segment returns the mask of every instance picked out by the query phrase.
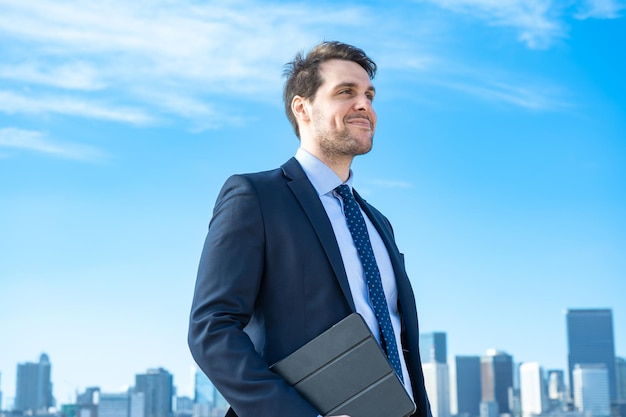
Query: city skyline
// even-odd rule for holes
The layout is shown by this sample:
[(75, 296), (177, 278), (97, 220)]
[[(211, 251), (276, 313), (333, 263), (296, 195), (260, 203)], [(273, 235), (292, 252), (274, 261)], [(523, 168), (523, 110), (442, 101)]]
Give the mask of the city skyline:
[[(442, 364), (454, 362), (456, 358), (465, 358), (469, 357), (482, 358), (502, 356), (512, 358), (510, 364), (515, 367), (525, 364), (535, 364), (545, 371), (547, 377), (548, 372), (558, 370), (567, 375), (569, 368), (568, 364), (563, 368), (546, 367), (540, 360), (534, 360), (516, 361), (515, 352), (488, 348), (483, 352), (473, 353), (469, 352), (451, 353), (445, 358), (447, 362), (441, 362), (441, 352), (447, 351), (447, 332), (443, 331), (435, 331), (437, 332), (420, 333), (420, 339), (421, 349), (429, 345), (433, 346), (432, 355), (423, 355), (423, 364)], [(192, 366), (188, 376), (194, 383), (183, 392), (180, 392), (180, 387), (177, 381), (177, 375), (169, 370), (166, 365), (157, 365), (147, 368), (147, 374), (163, 371), (173, 376), (172, 382), (179, 396), (193, 397), (194, 386), (198, 383), (198, 374), (199, 370)], [(102, 389), (101, 392), (114, 394), (125, 392), (133, 385), (130, 380), (120, 385), (118, 389)], [(90, 387), (100, 387), (99, 383), (95, 382), (85, 386), (77, 387), (74, 393), (74, 400), (83, 391)], [(601, 313), (607, 309), (568, 309), (563, 313), (581, 313), (592, 311)], [(2, 406), (9, 410), (10, 404), (6, 404), (6, 400), (15, 400), (11, 397), (7, 397), (0, 384), (0, 391), (4, 402)], [(16, 368), (37, 364), (27, 360), (16, 364)], [(428, 368), (424, 371), (433, 377), (442, 370)], [(62, 404), (71, 404), (73, 400), (61, 401), (55, 397), (57, 409)], [(49, 364), (53, 364), (46, 352), (42, 352), (39, 358), (44, 358)], [(625, 358), (626, 354), (621, 355), (616, 350), (615, 355), (616, 360)], [(511, 376), (514, 385), (521, 382)], [(139, 374), (135, 369), (133, 373), (135, 380)], [(6, 375), (0, 368), (0, 376), (4, 376), (6, 381)], [(506, 391), (499, 395), (506, 397)], [(563, 355), (568, 356), (567, 349)], [(612, 309), (608, 309), (610, 314), (612, 315)], [(51, 378), (54, 386), (54, 377)]]
[[(513, 364), (512, 357), (504, 352), (491, 349), (482, 356), (458, 356), (449, 359), (455, 366), (449, 367), (446, 358), (436, 354), (426, 359), (423, 364), (433, 417), (449, 417), (454, 414), (463, 417), (478, 417), (480, 408), (480, 417), (487, 417), (484, 412), (497, 417), (501, 401), (506, 401), (513, 417), (525, 417), (541, 415), (590, 415), (600, 417), (609, 417), (610, 394), (608, 373), (605, 364), (595, 363), (576, 364), (574, 368), (574, 397), (570, 398), (563, 383), (564, 372), (560, 370), (545, 371), (538, 362), (528, 362)], [(69, 417), (81, 416), (118, 417), (205, 417), (212, 415), (211, 410), (219, 410), (218, 415), (225, 414), (228, 405), (205, 375), (200, 370), (194, 373), (194, 394), (191, 398), (177, 395), (172, 375), (162, 367), (135, 374), (135, 384), (121, 393), (104, 392), (98, 387), (89, 387), (77, 394), (76, 403), (62, 404), (54, 414)], [(9, 412), (8, 416), (35, 411), (44, 415), (51, 415), (41, 409), (41, 399), (49, 399), (48, 393), (41, 393), (33, 397), (30, 405), (25, 403), (15, 409), (16, 414)], [(33, 390), (42, 383), (40, 372), (28, 372), (27, 378), (32, 384), (20, 385), (20, 395)], [(439, 333), (432, 340), (435, 353), (446, 351), (445, 333)], [(24, 368), (43, 367), (49, 369), (49, 360), (46, 354), (42, 354), (39, 363), (28, 363), (17, 365)], [(614, 415), (622, 415), (626, 408), (625, 396), (621, 395), (619, 403), (613, 405), (622, 409)], [(591, 314), (604, 311), (572, 310), (567, 313)], [(622, 393), (626, 388), (626, 380), (614, 381)], [(593, 362), (601, 360), (604, 355), (601, 351), (598, 357), (586, 356)], [(498, 399), (498, 391), (508, 391), (507, 398)], [(573, 337), (574, 344), (581, 343), (583, 348), (587, 341)], [(624, 362), (623, 358), (617, 358), (616, 364)], [(44, 383), (51, 376), (45, 372)], [(579, 414), (571, 414), (574, 406)], [(434, 334), (425, 334), (426, 338)]]
[(285, 62), (323, 40), (339, 40), (363, 48), (378, 64), (374, 105), (379, 119), (372, 152), (354, 159), (354, 188), (390, 220), (414, 290), (422, 333), (447, 332), (448, 355), (479, 355), (491, 348), (509, 352), (516, 361), (539, 361), (546, 369), (567, 367), (566, 308), (612, 308), (617, 355), (626, 355), (626, 219), (626, 60), (619, 46), (626, 37), (625, 0), (480, 0), (320, 1), (314, 2), (237, 0), (233, 2), (86, 0), (0, 0), (0, 368), (4, 398), (14, 397), (16, 364), (50, 355), (56, 400), (63, 403), (96, 381), (106, 392), (131, 384), (136, 371), (163, 366), (173, 374), (182, 394), (191, 392), (193, 362), (187, 346), (188, 317), (200, 253), (219, 189), (229, 175), (277, 168), (296, 153), (298, 142), (284, 113), (281, 76)]

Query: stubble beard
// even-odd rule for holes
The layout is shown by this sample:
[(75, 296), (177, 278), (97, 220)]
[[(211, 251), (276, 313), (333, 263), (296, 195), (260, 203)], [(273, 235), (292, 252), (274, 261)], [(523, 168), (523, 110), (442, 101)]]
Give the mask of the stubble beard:
[(367, 153), (372, 149), (374, 133), (372, 133), (369, 139), (365, 140), (350, 133), (348, 128), (344, 128), (342, 131), (336, 130), (318, 131), (317, 133), (319, 148), (326, 157), (333, 160), (352, 158), (358, 155), (362, 155)]

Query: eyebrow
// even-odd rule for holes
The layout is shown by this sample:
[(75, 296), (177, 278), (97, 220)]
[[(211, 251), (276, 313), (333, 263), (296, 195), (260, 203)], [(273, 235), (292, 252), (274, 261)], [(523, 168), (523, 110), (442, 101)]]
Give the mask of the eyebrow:
[[(351, 82), (342, 82), (344, 83), (340, 83), (335, 86), (335, 89), (338, 89), (343, 87), (347, 87), (354, 88), (358, 86), (357, 83)], [(368, 91), (375, 92), (376, 91), (374, 86), (370, 84), (366, 90)]]

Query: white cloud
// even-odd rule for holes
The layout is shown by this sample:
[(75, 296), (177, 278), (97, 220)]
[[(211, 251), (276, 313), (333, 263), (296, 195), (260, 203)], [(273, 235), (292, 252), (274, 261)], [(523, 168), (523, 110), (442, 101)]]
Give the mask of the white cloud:
[(482, 20), (491, 25), (514, 28), (518, 31), (518, 39), (532, 49), (550, 47), (556, 40), (567, 37), (566, 19), (573, 17), (579, 19), (595, 18), (604, 19), (611, 19), (621, 17), (621, 12), (626, 9), (626, 0), (573, 0), (569, 1), (557, 0), (415, 0), (422, 3), (429, 3), (456, 13), (466, 14)]
[(550, 88), (520, 84), (516, 84), (504, 82), (496, 82), (482, 83), (478, 80), (470, 82), (462, 81), (450, 81), (445, 83), (446, 87), (460, 91), (489, 101), (505, 103), (531, 110), (552, 110), (565, 108), (570, 106), (557, 92)]
[(21, 94), (10, 91), (4, 91), (0, 90), (0, 111), (10, 114), (18, 113), (33, 114), (57, 114), (75, 116), (141, 125), (153, 123), (154, 121), (151, 116), (139, 109), (121, 106), (114, 106), (98, 103), (93, 100), (55, 94), (41, 95), (25, 94)]
[[(504, 68), (492, 63), (459, 61), (451, 58), (446, 60), (441, 57), (438, 61), (431, 60), (428, 71), (420, 75), (419, 80), (426, 87), (431, 86), (453, 90), (483, 101), (514, 106), (529, 110), (542, 111), (558, 111), (571, 109), (576, 106), (569, 88), (558, 81), (535, 74), (527, 74), (516, 69)], [(411, 99), (425, 102), (429, 105), (438, 105), (437, 95), (425, 93), (416, 95)], [(413, 69), (408, 69), (407, 76), (411, 78)], [(423, 90), (417, 87), (417, 91)]]
[(417, 0), (423, 2), (431, 3), (443, 8), (458, 13), (467, 14), (485, 21), (491, 25), (515, 28), (518, 32), (518, 39), (530, 48), (544, 48), (549, 46), (554, 40), (565, 36), (565, 30), (562, 23), (555, 15), (558, 9), (553, 0)]
[(581, 2), (576, 18), (581, 19), (595, 18), (604, 19), (612, 19), (621, 17), (621, 12), (626, 9), (626, 1), (622, 0), (588, 0)]
[[(281, 66), (291, 58), (295, 50), (307, 47), (320, 40), (314, 33), (320, 33), (321, 28), (338, 25), (346, 29), (366, 24), (370, 18), (360, 7), (331, 7), (247, 1), (213, 2), (154, 0), (123, 1), (31, 0), (10, 1), (0, 0), (0, 47), (4, 55), (0, 73), (0, 79), (23, 83), (35, 88), (66, 90), (96, 91), (121, 101), (141, 104), (146, 114), (129, 118), (128, 122), (133, 123), (150, 113), (154, 115), (162, 114), (190, 118), (194, 125), (212, 126), (223, 121), (223, 115), (211, 110), (213, 104), (221, 94), (228, 97), (237, 95), (249, 100), (279, 100)], [(101, 103), (98, 109), (91, 107), (89, 114), (123, 121), (116, 109), (116, 103), (112, 101), (108, 112)], [(35, 108), (34, 102), (27, 105), (13, 105), (11, 111)], [(163, 100), (153, 103), (150, 90), (155, 90)], [(64, 104), (72, 114), (81, 115), (69, 102)], [(54, 111), (42, 105), (39, 111)], [(183, 108), (175, 108), (172, 103), (182, 104)]]
[(90, 91), (103, 89), (105, 85), (98, 77), (99, 70), (92, 65), (86, 62), (75, 62), (61, 63), (57, 65), (53, 65), (46, 63), (27, 62), (13, 65), (4, 65), (0, 66), (0, 78), (28, 84), (39, 84), (64, 89)]
[[(291, 58), (296, 50), (309, 47), (320, 40), (320, 34), (349, 34), (366, 38), (389, 68), (399, 64), (405, 70), (434, 73), (447, 60), (444, 26), (428, 13), (421, 13), (424, 4), (432, 4), (449, 11), (470, 16), (491, 25), (515, 29), (520, 40), (532, 48), (546, 47), (566, 35), (562, 14), (579, 4), (580, 17), (616, 15), (624, 6), (617, 0), (587, 0), (583, 3), (564, 2), (555, 0), (415, 0), (415, 7), (406, 16), (384, 11), (375, 14), (365, 6), (314, 6), (301, 3), (256, 2), (251, 0), (206, 3), (189, 0), (139, 0), (131, 2), (120, 0), (102, 2), (94, 0), (0, 0), (0, 50), (4, 51), (0, 71), (0, 112), (12, 114), (56, 114), (103, 119), (132, 124), (148, 124), (175, 117), (185, 120), (190, 128), (199, 130), (243, 122), (243, 116), (218, 104), (225, 99), (279, 102), (282, 65)], [(558, 104), (542, 94), (516, 87), (511, 83), (491, 84), (478, 76), (477, 87), (452, 77), (447, 80), (450, 87), (487, 98), (498, 99), (528, 108), (545, 108)]]
[(168, 92), (164, 92), (153, 90), (145, 90), (138, 92), (143, 98), (152, 102), (161, 112), (178, 116), (191, 121), (191, 131), (203, 131), (209, 129), (217, 128), (226, 125), (240, 125), (243, 121), (242, 117), (233, 115), (226, 109), (217, 106), (210, 102), (191, 96), (171, 94)]
[(42, 133), (37, 131), (10, 128), (0, 128), (0, 148), (18, 149), (47, 154), (61, 158), (88, 161), (100, 160), (106, 155), (102, 152), (94, 147), (84, 145), (64, 143), (58, 143), (51, 141)]

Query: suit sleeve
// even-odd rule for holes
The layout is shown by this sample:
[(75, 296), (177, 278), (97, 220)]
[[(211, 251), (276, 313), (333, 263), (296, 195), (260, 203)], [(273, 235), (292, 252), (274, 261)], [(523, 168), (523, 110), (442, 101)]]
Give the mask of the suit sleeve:
[(270, 371), (267, 362), (255, 349), (254, 344), (244, 329), (253, 316), (257, 296), (263, 284), (265, 234), (263, 216), (255, 190), (245, 176), (232, 176), (224, 185), (217, 200), (200, 261), (190, 317), (188, 341), (192, 355), (197, 363), (228, 402), (239, 417), (317, 416), (318, 412), (278, 375)]

